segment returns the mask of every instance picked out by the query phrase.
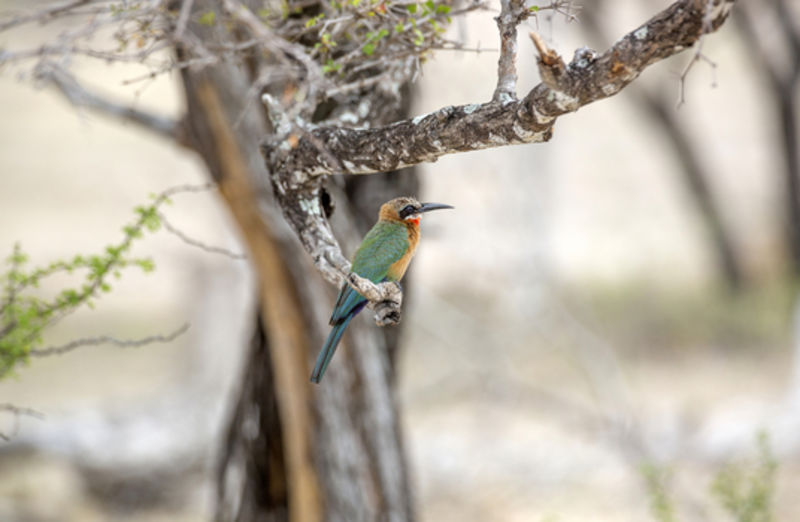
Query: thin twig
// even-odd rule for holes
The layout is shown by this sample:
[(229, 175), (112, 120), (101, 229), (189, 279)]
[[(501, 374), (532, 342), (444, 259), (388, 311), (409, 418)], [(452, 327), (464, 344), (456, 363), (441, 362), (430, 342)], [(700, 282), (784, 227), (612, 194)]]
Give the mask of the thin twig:
[(44, 22), (54, 17), (59, 14), (90, 2), (92, 0), (74, 0), (56, 5), (28, 14), (16, 16), (0, 23), (0, 32), (10, 28), (32, 22)]
[(41, 357), (67, 353), (81, 347), (108, 344), (120, 347), (138, 347), (154, 343), (167, 343), (172, 341), (187, 331), (190, 325), (187, 323), (168, 335), (155, 335), (133, 340), (122, 340), (109, 336), (102, 336), (90, 338), (83, 338), (75, 340), (63, 345), (30, 350), (29, 355), (37, 357)]
[(705, 35), (711, 32), (712, 28), (712, 13), (714, 4), (714, 0), (707, 0), (701, 29), (701, 33), (695, 45), (695, 51), (690, 60), (684, 68), (679, 78), (679, 98), (675, 108), (680, 108), (685, 102), (685, 85), (688, 74), (696, 62), (703, 60), (709, 64), (712, 69), (712, 87), (716, 87), (716, 72), (717, 64), (706, 56), (702, 52)]
[(159, 218), (161, 223), (167, 231), (179, 238), (185, 243), (189, 245), (210, 253), (214, 253), (224, 255), (230, 258), (239, 260), (248, 259), (246, 255), (241, 253), (237, 253), (224, 248), (206, 244), (190, 237), (183, 232), (172, 225), (163, 213), (159, 213)]
[(45, 418), (45, 414), (29, 408), (19, 407), (9, 403), (2, 403), (0, 406), (0, 412), (7, 412), (12, 414), (14, 421), (12, 429), (10, 433), (0, 432), (0, 440), (8, 442), (19, 432), (19, 418), (22, 416), (26, 416), (41, 420)]
[(217, 188), (216, 184), (212, 182), (200, 184), (184, 184), (171, 187), (165, 190), (156, 196), (156, 200), (162, 200), (167, 199), (177, 194), (206, 192)]

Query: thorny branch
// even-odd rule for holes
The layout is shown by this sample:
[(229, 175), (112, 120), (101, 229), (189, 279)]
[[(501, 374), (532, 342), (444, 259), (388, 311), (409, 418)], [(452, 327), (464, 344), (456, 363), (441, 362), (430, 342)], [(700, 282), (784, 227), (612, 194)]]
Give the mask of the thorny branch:
[[(504, 43), (498, 68), (500, 77), (494, 99), (487, 103), (445, 107), (431, 113), (377, 128), (316, 127), (298, 122), (303, 132), (297, 132), (294, 126), (283, 126), (263, 142), (262, 151), (274, 190), (285, 216), (322, 275), (330, 282), (340, 285), (344, 279), (374, 304), (389, 299), (395, 290), (386, 284), (376, 285), (354, 278), (328, 223), (320, 203), (324, 178), (333, 174), (366, 174), (391, 171), (425, 162), (432, 162), (446, 154), (516, 144), (544, 142), (550, 139), (556, 119), (585, 105), (614, 95), (631, 82), (648, 66), (693, 46), (706, 34), (719, 28), (726, 19), (734, 0), (679, 0), (641, 26), (627, 34), (601, 55), (587, 48), (578, 49), (569, 65), (534, 34), (533, 40), (540, 54), (538, 65), (542, 81), (521, 100), (516, 100), (513, 93), (516, 74), (513, 67), (514, 47)], [(516, 2), (503, 3), (504, 13), (515, 12)], [(274, 104), (267, 104), (274, 120), (281, 120)], [(512, 22), (497, 21), (501, 31)]]

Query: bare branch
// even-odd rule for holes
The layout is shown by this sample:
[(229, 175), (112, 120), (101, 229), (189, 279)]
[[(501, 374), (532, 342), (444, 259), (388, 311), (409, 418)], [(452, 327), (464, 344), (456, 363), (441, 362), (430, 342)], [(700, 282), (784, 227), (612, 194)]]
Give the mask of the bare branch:
[(154, 343), (167, 343), (172, 341), (184, 333), (189, 329), (189, 324), (187, 323), (168, 335), (156, 335), (134, 340), (122, 340), (109, 336), (102, 336), (90, 338), (84, 338), (75, 340), (63, 345), (30, 350), (29, 355), (37, 357), (42, 357), (66, 353), (81, 347), (108, 344), (114, 345), (120, 347), (138, 347)]
[(42, 23), (54, 18), (60, 14), (90, 2), (92, 0), (72, 0), (67, 2), (55, 5), (51, 7), (35, 11), (31, 13), (13, 16), (4, 21), (0, 22), (0, 32), (10, 28), (28, 23), (35, 22)]
[(692, 57), (683, 70), (679, 78), (679, 98), (677, 104), (678, 109), (685, 103), (685, 82), (688, 75), (695, 63), (702, 60), (709, 64), (712, 69), (713, 78), (711, 86), (716, 87), (716, 63), (703, 54), (702, 49), (705, 35), (712, 31), (711, 25), (714, 0), (707, 0), (706, 9), (703, 19), (702, 32), (695, 45), (695, 50)]
[(15, 436), (19, 429), (19, 418), (22, 416), (26, 416), (38, 419), (40, 420), (45, 418), (44, 414), (33, 409), (15, 406), (9, 403), (0, 403), (0, 412), (7, 412), (13, 415), (14, 421), (13, 427), (10, 434), (8, 433), (0, 432), (0, 440), (8, 441)]
[(174, 34), (174, 39), (177, 41), (181, 41), (189, 19), (193, 6), (194, 0), (182, 0), (181, 7), (175, 29)]
[[(588, 104), (614, 95), (631, 82), (649, 65), (678, 53), (694, 45), (702, 35), (717, 29), (725, 20), (733, 0), (679, 0), (641, 26), (627, 34), (601, 55), (587, 48), (578, 49), (568, 65), (537, 36), (532, 37), (541, 55), (537, 63), (543, 80), (522, 99), (442, 108), (431, 113), (381, 127), (356, 129), (333, 126), (312, 127), (289, 119), (274, 103), (267, 106), (276, 124), (276, 134), (263, 141), (262, 150), (276, 196), (286, 217), (319, 270), (328, 281), (338, 285), (350, 269), (331, 230), (320, 204), (322, 179), (331, 174), (366, 174), (391, 171), (425, 162), (435, 162), (441, 155), (516, 144), (549, 141), (556, 118)], [(373, 303), (388, 297), (385, 292), (375, 295), (369, 293), (378, 288), (359, 288), (350, 276), (346, 280)], [(298, 125), (308, 127), (303, 133), (292, 132)], [(500, 68), (501, 76), (513, 67)], [(513, 57), (507, 49), (505, 63)], [(504, 85), (513, 85), (509, 75)]]
[(182, 142), (183, 140), (180, 136), (180, 126), (176, 121), (134, 108), (112, 102), (83, 88), (73, 76), (55, 63), (46, 61), (40, 63), (35, 70), (36, 79), (45, 84), (52, 84), (73, 105), (77, 107), (84, 107), (105, 115), (125, 121), (132, 122), (150, 131), (174, 141)]
[(189, 184), (177, 185), (169, 188), (160, 193), (155, 197), (156, 201), (168, 199), (177, 194), (206, 192), (217, 188), (216, 184), (212, 182), (193, 185)]
[(200, 241), (190, 237), (169, 223), (166, 217), (163, 213), (159, 213), (159, 218), (161, 223), (167, 231), (171, 233), (180, 239), (185, 243), (191, 246), (196, 247), (206, 252), (220, 254), (237, 260), (247, 259), (246, 255), (241, 253), (237, 253), (224, 248), (206, 244)]

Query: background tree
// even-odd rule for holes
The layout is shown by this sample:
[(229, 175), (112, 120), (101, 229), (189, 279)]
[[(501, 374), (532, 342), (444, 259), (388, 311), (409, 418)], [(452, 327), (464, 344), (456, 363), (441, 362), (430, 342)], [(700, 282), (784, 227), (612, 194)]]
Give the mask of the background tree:
[[(73, 25), (42, 47), (4, 52), (4, 63), (35, 59), (35, 78), (55, 85), (74, 102), (136, 122), (199, 153), (243, 234), (259, 281), (259, 297), (250, 355), (220, 462), (218, 519), (257, 520), (407, 520), (413, 517), (392, 388), (391, 354), (395, 340), (374, 328), (355, 324), (322, 388), (307, 384), (310, 365), (323, 339), (333, 290), (316, 273), (337, 285), (346, 279), (375, 303), (381, 322), (391, 322), (400, 309), (395, 287), (374, 286), (351, 276), (336, 238), (351, 246), (373, 219), (379, 202), (416, 188), (414, 175), (349, 177), (335, 184), (329, 175), (387, 172), (460, 151), (549, 140), (557, 117), (618, 92), (650, 64), (684, 50), (724, 23), (731, 2), (680, 0), (629, 33), (602, 54), (582, 48), (568, 64), (534, 35), (542, 82), (520, 99), (516, 94), (517, 24), (544, 9), (563, 11), (568, 3), (559, 2), (538, 6), (515, 1), (502, 2), (498, 23), (501, 39), (497, 87), (490, 102), (442, 109), (410, 120), (402, 120), (407, 101), (407, 84), (428, 52), (452, 45), (441, 34), (452, 16), (484, 5), (379, 3), (187, 1), (117, 2), (72, 1), (5, 18), (0, 29), (9, 29), (25, 23), (86, 17), (86, 23)], [(154, 74), (179, 68), (188, 108), (182, 121), (172, 121), (113, 103), (84, 89), (66, 66), (76, 54), (110, 60), (148, 62)], [(118, 48), (107, 50), (87, 46), (90, 37), (106, 27), (114, 27)]]

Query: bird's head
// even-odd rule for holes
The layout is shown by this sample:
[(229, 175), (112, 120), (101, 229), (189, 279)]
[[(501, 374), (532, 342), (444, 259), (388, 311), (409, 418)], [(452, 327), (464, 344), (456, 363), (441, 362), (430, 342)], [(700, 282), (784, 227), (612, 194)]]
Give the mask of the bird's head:
[(421, 203), (415, 199), (410, 197), (398, 197), (383, 204), (380, 210), (379, 216), (381, 220), (400, 222), (407, 224), (419, 225), (422, 213), (440, 209), (450, 209), (455, 208), (449, 205), (438, 203)]

